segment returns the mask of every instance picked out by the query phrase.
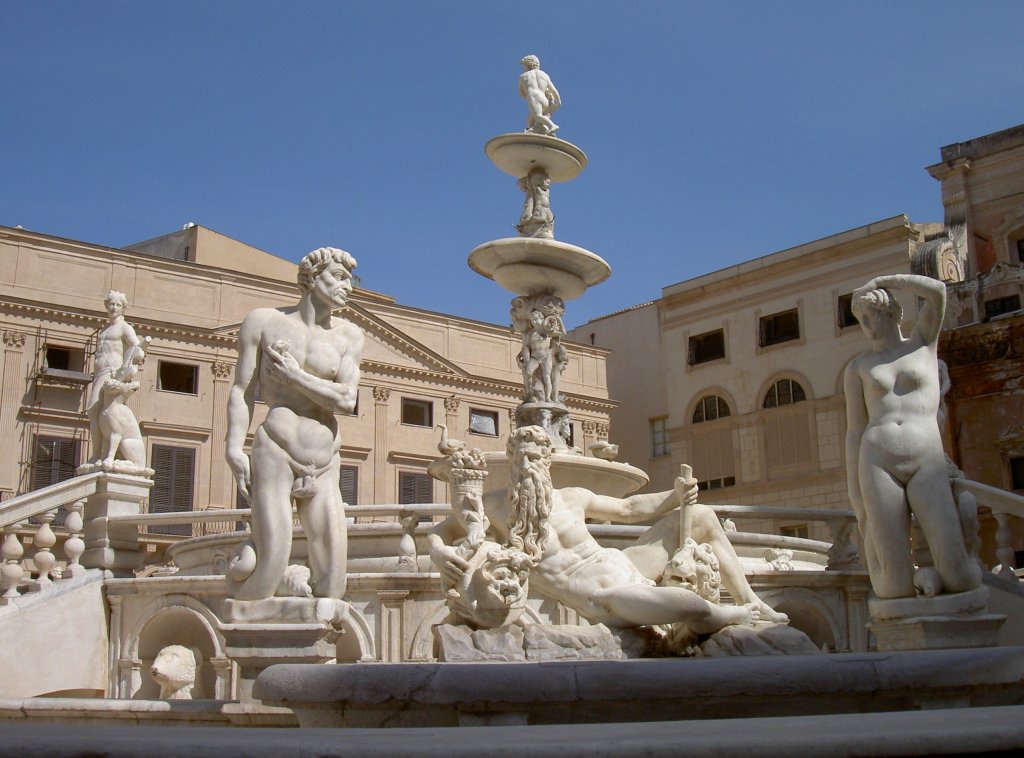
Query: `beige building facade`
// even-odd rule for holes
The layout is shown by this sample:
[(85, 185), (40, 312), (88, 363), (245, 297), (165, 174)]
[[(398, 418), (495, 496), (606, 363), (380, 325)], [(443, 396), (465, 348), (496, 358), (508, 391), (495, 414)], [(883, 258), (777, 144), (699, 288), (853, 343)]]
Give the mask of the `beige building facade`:
[[(849, 309), (851, 291), (878, 274), (910, 272), (919, 245), (942, 229), (940, 224), (916, 224), (897, 216), (663, 288), (661, 299), (589, 322), (574, 331), (575, 340), (609, 348), (608, 381), (610, 395), (621, 404), (612, 412), (610, 441), (620, 445), (620, 458), (650, 472), (652, 490), (668, 488), (683, 463), (690, 464), (702, 486), (702, 502), (790, 507), (847, 508), (844, 449), (845, 409), (842, 391), (844, 366), (869, 344)], [(791, 536), (829, 539), (825, 525), (795, 519), (780, 524), (745, 520), (742, 530), (782, 532)], [(903, 302), (908, 321), (913, 321), (917, 303)]]
[[(949, 366), (952, 385), (947, 401), (953, 456), (969, 479), (1024, 494), (1024, 289), (1024, 124), (941, 148), (941, 161), (928, 169), (941, 184), (946, 223), (966, 276), (964, 281), (950, 285), (945, 327), (939, 352)], [(1020, 520), (1001, 515), (982, 518), (984, 559), (990, 564), (1024, 566), (1024, 530)]]
[[(241, 507), (224, 455), (227, 392), (233, 377), (237, 329), (251, 308), (292, 306), (298, 299), (294, 264), (194, 224), (179, 232), (134, 246), (137, 250), (117, 249), (0, 226), (0, 331), (4, 340), (0, 410), (4, 455), (0, 460), (0, 495), (5, 499), (70, 476), (90, 448), (83, 395), (89, 379), (96, 334), (106, 323), (103, 301), (108, 289), (126, 292), (129, 303), (125, 318), (141, 337), (152, 338), (141, 375), (141, 389), (128, 401), (141, 426), (151, 466), (157, 469), (150, 511)], [(451, 435), (485, 451), (503, 449), (522, 390), (522, 376), (516, 358), (522, 344), (509, 328), (403, 306), (386, 296), (357, 287), (343, 315), (365, 330), (366, 338), (358, 405), (354, 416), (342, 418), (343, 494), (351, 505), (445, 502), (445, 485), (428, 477), (425, 466), (437, 456), (438, 425), (446, 424)], [(607, 430), (611, 404), (605, 384), (606, 348), (568, 344), (570, 361), (562, 383), (571, 412), (576, 445), (584, 448)], [(258, 402), (253, 427), (265, 411)]]

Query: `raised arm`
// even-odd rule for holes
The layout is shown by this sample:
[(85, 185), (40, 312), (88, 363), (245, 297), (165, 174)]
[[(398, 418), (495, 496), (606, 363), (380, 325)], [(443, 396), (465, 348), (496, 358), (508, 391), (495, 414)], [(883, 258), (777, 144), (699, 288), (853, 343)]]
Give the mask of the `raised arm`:
[(238, 340), (238, 358), (236, 363), (234, 380), (229, 391), (227, 411), (226, 458), (240, 492), (248, 499), (251, 477), (250, 461), (243, 449), (251, 420), (255, 401), (255, 377), (258, 369), (260, 329), (256, 311), (243, 321)]
[(941, 330), (945, 312), (946, 296), (946, 287), (942, 282), (932, 278), (913, 274), (896, 274), (879, 276), (872, 280), (874, 287), (892, 290), (901, 289), (912, 293), (924, 300), (913, 333), (923, 344), (936, 345)]

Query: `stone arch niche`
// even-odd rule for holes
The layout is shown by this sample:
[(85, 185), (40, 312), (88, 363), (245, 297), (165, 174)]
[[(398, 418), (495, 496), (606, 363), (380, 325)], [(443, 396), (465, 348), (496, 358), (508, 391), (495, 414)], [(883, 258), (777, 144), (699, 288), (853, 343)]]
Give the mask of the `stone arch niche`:
[(155, 608), (148, 608), (126, 640), (118, 665), (120, 697), (134, 699), (156, 699), (159, 695), (159, 687), (149, 674), (149, 669), (160, 650), (169, 645), (181, 645), (198, 650), (201, 655), (193, 695), (194, 699), (232, 699), (232, 666), (224, 653), (223, 640), (216, 628), (217, 620), (210, 610), (196, 599), (185, 596), (169, 596), (161, 599)]
[(350, 606), (348, 618), (345, 623), (343, 632), (336, 642), (336, 659), (338, 663), (365, 662), (371, 662), (376, 660), (376, 652), (372, 629), (364, 614), (354, 606)]
[(788, 615), (790, 619), (790, 626), (805, 633), (818, 648), (825, 646), (830, 652), (850, 650), (849, 643), (844, 632), (844, 626), (836, 617), (837, 611), (818, 593), (802, 588), (791, 587), (759, 592), (759, 596), (775, 609)]

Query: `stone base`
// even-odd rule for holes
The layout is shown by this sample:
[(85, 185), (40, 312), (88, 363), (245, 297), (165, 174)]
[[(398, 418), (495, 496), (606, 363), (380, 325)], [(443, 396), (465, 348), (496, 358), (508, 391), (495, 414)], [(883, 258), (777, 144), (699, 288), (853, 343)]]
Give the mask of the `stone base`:
[(473, 630), (463, 625), (442, 624), (434, 628), (439, 659), (448, 662), (492, 662), (579, 660), (619, 660), (627, 657), (618, 638), (604, 625), (584, 626), (532, 624), (525, 627), (513, 624), (490, 630)]
[(341, 600), (325, 598), (303, 598), (285, 597), (251, 601), (227, 599), (222, 613), (225, 622), (218, 628), (225, 638), (225, 654), (239, 666), (237, 698), (243, 700), (251, 699), (252, 686), (257, 676), (269, 666), (282, 663), (324, 664), (333, 661), (337, 655), (335, 643), (344, 630), (344, 624), (348, 617), (349, 604)]
[(974, 616), (960, 618), (952, 617), (922, 617), (899, 620), (875, 621), (868, 624), (868, 629), (875, 634), (878, 651), (902, 651), (992, 647), (997, 646), (1000, 630), (1007, 617), (999, 614), (979, 614)]
[[(559, 661), (504, 663), (342, 664), (330, 666), (274, 666), (261, 674), (252, 693), (265, 704), (292, 707), (302, 727), (424, 727), (501, 724), (572, 724), (747, 717), (803, 716), (916, 710), (922, 708), (983, 707), (1024, 703), (1024, 647), (886, 653), (603, 661)], [(770, 743), (763, 743), (743, 754), (761, 754)], [(730, 730), (724, 725), (711, 731), (722, 735)]]
[(226, 623), (258, 623), (262, 622), (281, 623), (325, 623), (339, 628), (348, 618), (350, 605), (346, 601), (330, 598), (274, 597), (260, 600), (246, 600), (228, 599), (224, 601), (222, 616)]
[(867, 628), (875, 634), (878, 651), (899, 651), (989, 647), (998, 645), (999, 632), (1006, 619), (1005, 615), (984, 613), (989, 597), (989, 588), (983, 585), (970, 591), (925, 597), (882, 599), (872, 595), (867, 602), (872, 619)]
[(132, 476), (137, 476), (150, 479), (154, 476), (155, 470), (151, 468), (143, 466), (139, 466), (127, 460), (115, 459), (110, 465), (102, 461), (87, 462), (81, 465), (75, 471), (76, 475), (80, 476), (96, 472), (117, 473)]

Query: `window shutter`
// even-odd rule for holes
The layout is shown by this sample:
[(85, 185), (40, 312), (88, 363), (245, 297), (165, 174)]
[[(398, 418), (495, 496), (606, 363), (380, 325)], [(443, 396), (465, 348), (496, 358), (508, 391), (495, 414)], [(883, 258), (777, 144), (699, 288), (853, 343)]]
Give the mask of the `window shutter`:
[(432, 502), (433, 488), (432, 479), (428, 474), (411, 472), (399, 472), (399, 504), (420, 504)]
[(340, 474), (339, 481), (342, 498), (345, 504), (350, 505), (354, 505), (358, 503), (358, 474), (359, 470), (357, 466), (345, 465), (340, 466)]
[[(152, 466), (155, 471), (153, 488), (150, 495), (150, 513), (161, 513), (191, 511), (193, 507), (195, 460), (195, 449), (162, 445), (152, 445)], [(191, 535), (191, 524), (150, 526), (150, 532), (168, 534)]]
[(37, 436), (35, 442), (31, 488), (35, 490), (72, 478), (78, 465), (81, 441), (76, 439), (56, 438)]

